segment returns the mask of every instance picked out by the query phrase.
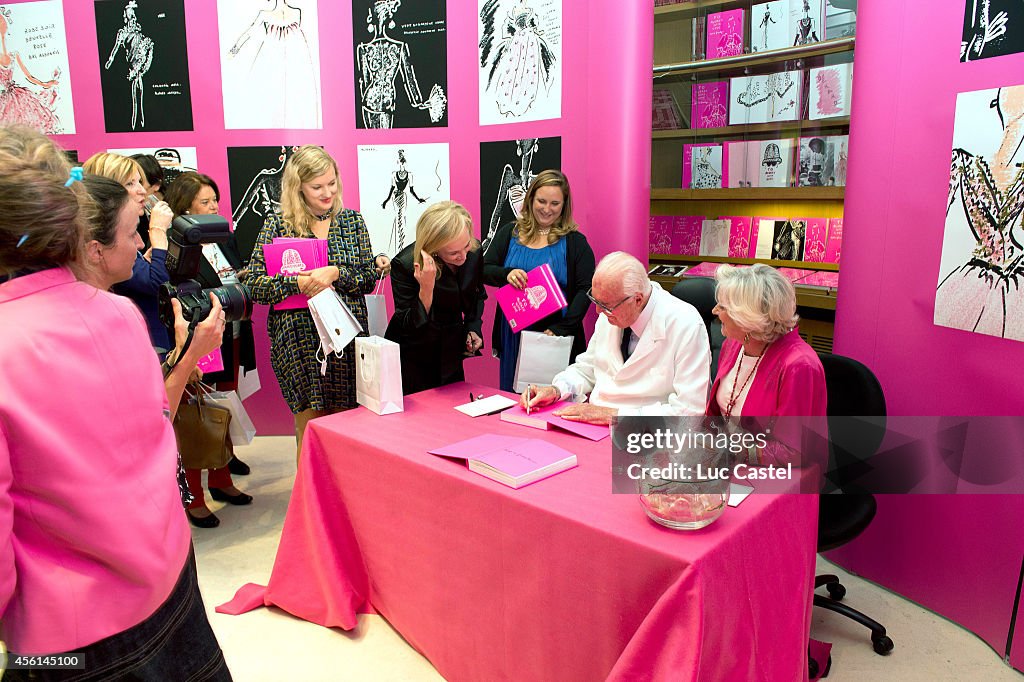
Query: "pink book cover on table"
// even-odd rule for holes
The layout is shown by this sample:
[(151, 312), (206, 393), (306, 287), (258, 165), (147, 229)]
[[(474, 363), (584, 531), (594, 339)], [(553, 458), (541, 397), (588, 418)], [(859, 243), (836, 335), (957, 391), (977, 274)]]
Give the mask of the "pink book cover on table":
[(597, 425), (567, 420), (556, 416), (552, 413), (573, 404), (567, 401), (560, 401), (541, 408), (532, 409), (527, 416), (525, 409), (520, 406), (515, 406), (501, 413), (500, 420), (534, 428), (547, 429), (553, 426), (561, 429), (566, 430), (594, 441), (600, 441), (609, 435), (610, 431), (608, 426)]
[(810, 218), (808, 219), (798, 219), (804, 221), (806, 225), (805, 236), (804, 260), (808, 262), (824, 262), (826, 251), (826, 240), (828, 225), (827, 219), (823, 218)]
[(736, 9), (708, 14), (707, 19), (707, 59), (740, 55), (744, 53), (744, 23), (745, 9)]
[(576, 455), (545, 440), (486, 434), (429, 450), (430, 454), (452, 458), (466, 460), (470, 470), (514, 488), (521, 487), (577, 466)]
[(649, 252), (657, 254), (672, 254), (672, 242), (674, 222), (674, 216), (651, 216), (649, 226)]
[(527, 272), (527, 285), (522, 291), (509, 284), (497, 289), (496, 298), (513, 332), (517, 332), (557, 311), (564, 309), (568, 305), (564, 295), (549, 265), (545, 263)]
[(800, 282), (800, 286), (812, 286), (816, 287), (837, 289), (838, 285), (839, 273), (835, 272), (817, 271), (803, 278)]
[(750, 246), (751, 218), (747, 217), (725, 217), (721, 220), (728, 220), (730, 224), (729, 234), (728, 253), (728, 258), (747, 258)]
[(829, 220), (829, 225), (824, 262), (834, 263), (838, 264), (840, 260), (843, 229), (843, 218), (833, 218)]
[(728, 125), (728, 81), (720, 81), (693, 84), (691, 88), (691, 128), (720, 128)]
[(815, 272), (814, 270), (786, 267), (778, 268), (778, 272), (788, 279), (791, 283), (802, 283), (801, 280)]
[(722, 263), (703, 262), (689, 268), (685, 274), (688, 277), (706, 277), (713, 278), (718, 269), (721, 267)]
[[(291, 276), (303, 271), (323, 267), (327, 264), (327, 241), (320, 239), (290, 238), (277, 238), (271, 243), (262, 246), (268, 276), (273, 276), (281, 274)], [(274, 305), (275, 310), (302, 308), (307, 307), (307, 297), (301, 294), (295, 294)]]
[(675, 216), (674, 221), (671, 253), (675, 255), (698, 255), (700, 246), (703, 217), (699, 216)]

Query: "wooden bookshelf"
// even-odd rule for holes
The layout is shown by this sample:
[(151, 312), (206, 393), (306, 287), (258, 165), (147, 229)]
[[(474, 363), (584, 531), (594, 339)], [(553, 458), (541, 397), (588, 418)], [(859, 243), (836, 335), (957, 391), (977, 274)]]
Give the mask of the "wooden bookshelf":
[(673, 20), (678, 18), (732, 9), (741, 8), (749, 10), (751, 0), (698, 0), (694, 1), (654, 7), (655, 22)]
[(845, 187), (753, 187), (749, 188), (693, 189), (651, 188), (651, 200), (687, 201), (720, 200), (734, 201), (739, 200), (800, 200), (809, 201), (832, 200), (842, 201), (845, 194)]
[(851, 51), (854, 46), (854, 37), (845, 37), (801, 46), (791, 47), (770, 51), (750, 53), (722, 58), (653, 65), (653, 76), (656, 82), (669, 78), (690, 77), (696, 74), (734, 70), (738, 71), (755, 66), (776, 64)]
[(649, 259), (652, 264), (674, 264), (678, 263), (693, 264), (704, 262), (739, 264), (751, 265), (757, 263), (761, 263), (777, 267), (787, 267), (820, 271), (838, 272), (839, 268), (838, 264), (783, 260), (721, 257), (711, 256), (697, 256), (666, 254), (650, 254)]
[(684, 141), (707, 138), (740, 139), (747, 140), (749, 136), (782, 133), (795, 133), (800, 136), (831, 130), (848, 130), (850, 117), (838, 117), (830, 119), (793, 121), (761, 124), (732, 125), (718, 128), (701, 128), (658, 130), (652, 130), (652, 140), (669, 139), (680, 139)]

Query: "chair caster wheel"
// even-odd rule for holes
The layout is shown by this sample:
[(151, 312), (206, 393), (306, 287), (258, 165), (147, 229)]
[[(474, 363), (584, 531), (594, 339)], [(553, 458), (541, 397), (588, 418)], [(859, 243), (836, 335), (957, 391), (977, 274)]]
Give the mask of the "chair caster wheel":
[(840, 601), (845, 597), (847, 590), (841, 583), (830, 583), (825, 586), (831, 599), (836, 601)]
[(877, 638), (872, 638), (873, 650), (880, 655), (887, 655), (893, 651), (894, 645), (892, 639), (884, 635)]

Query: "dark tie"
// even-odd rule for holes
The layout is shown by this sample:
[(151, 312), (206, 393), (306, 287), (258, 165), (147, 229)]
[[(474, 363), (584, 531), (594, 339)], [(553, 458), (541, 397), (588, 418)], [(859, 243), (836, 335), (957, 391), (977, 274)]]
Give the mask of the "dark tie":
[(631, 354), (629, 350), (629, 347), (632, 334), (631, 328), (627, 327), (622, 330), (622, 338), (620, 347), (622, 356), (624, 362), (627, 361)]

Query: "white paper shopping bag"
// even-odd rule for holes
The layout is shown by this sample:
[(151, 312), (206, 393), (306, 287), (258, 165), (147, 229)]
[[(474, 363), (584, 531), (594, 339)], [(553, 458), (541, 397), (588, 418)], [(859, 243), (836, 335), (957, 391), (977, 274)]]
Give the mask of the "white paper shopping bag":
[(529, 384), (549, 385), (556, 374), (562, 371), (568, 366), (573, 340), (573, 336), (549, 336), (543, 333), (525, 331), (520, 333), (520, 348), (515, 371), (513, 389), (520, 394)]
[(215, 391), (206, 395), (204, 399), (212, 403), (225, 408), (231, 412), (231, 418), (229, 422), (229, 434), (233, 445), (245, 445), (251, 443), (256, 433), (254, 425), (242, 403), (240, 396), (236, 391), (221, 392)]
[(367, 312), (367, 334), (370, 336), (377, 336), (384, 337), (388, 322), (385, 298), (383, 294), (383, 278), (379, 278), (377, 284), (374, 289), (373, 293), (364, 295)]
[(307, 303), (321, 341), (321, 350), (317, 352), (317, 359), (321, 360), (321, 374), (325, 375), (328, 355), (332, 353), (340, 357), (343, 353), (345, 347), (362, 331), (362, 327), (350, 310), (333, 289), (326, 289), (308, 299)]
[(401, 369), (400, 346), (396, 343), (378, 336), (358, 337), (355, 342), (356, 356), (356, 384), (357, 402), (378, 414), (383, 415), (404, 411)]

